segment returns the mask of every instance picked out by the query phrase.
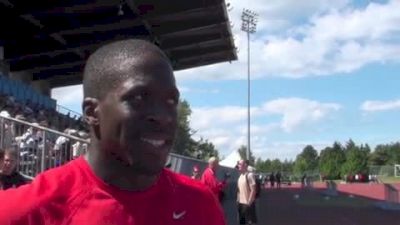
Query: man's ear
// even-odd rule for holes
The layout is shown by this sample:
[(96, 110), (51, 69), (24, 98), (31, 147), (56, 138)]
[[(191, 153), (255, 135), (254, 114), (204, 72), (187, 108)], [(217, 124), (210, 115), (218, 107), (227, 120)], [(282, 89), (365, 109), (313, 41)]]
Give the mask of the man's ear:
[(89, 97), (88, 97), (84, 99), (82, 103), (82, 110), (84, 117), (85, 122), (91, 127), (93, 126), (97, 126), (99, 123), (99, 103), (98, 99)]

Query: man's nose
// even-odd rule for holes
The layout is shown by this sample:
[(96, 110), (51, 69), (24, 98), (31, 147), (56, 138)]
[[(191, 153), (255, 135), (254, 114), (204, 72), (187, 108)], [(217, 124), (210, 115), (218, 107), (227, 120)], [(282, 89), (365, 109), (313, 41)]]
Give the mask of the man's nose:
[(164, 107), (158, 105), (153, 107), (152, 108), (152, 109), (148, 111), (148, 113), (146, 117), (147, 121), (161, 125), (167, 125), (173, 122), (173, 113), (169, 110), (168, 110)]

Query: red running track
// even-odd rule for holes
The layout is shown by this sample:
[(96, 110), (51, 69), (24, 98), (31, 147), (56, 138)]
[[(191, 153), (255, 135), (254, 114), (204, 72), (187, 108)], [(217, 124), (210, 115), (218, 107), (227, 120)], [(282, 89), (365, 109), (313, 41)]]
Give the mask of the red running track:
[[(320, 191), (312, 190), (303, 190), (292, 186), (291, 188), (273, 189), (267, 189), (263, 191), (258, 203), (259, 225), (347, 225), (400, 225), (400, 212), (396, 211), (384, 211), (374, 206), (374, 201), (366, 199), (365, 201), (372, 203), (361, 207), (349, 205), (343, 206), (324, 204), (324, 197)], [(301, 204), (301, 200), (307, 202), (309, 198), (313, 204)], [(315, 204), (315, 200), (321, 201), (321, 204)], [(293, 195), (299, 195), (299, 199), (295, 199)]]

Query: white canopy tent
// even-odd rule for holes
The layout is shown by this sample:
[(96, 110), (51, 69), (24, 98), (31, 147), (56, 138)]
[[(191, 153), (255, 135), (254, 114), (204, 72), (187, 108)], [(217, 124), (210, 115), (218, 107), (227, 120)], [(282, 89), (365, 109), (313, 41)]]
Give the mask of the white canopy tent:
[(241, 160), (241, 158), (239, 152), (236, 150), (235, 150), (223, 160), (219, 162), (219, 165), (226, 167), (233, 168), (235, 168), (236, 165), (239, 160)]
[[(235, 165), (236, 167), (238, 161), (240, 161), (242, 159), (238, 151), (236, 151), (238, 150), (234, 151), (223, 160), (219, 162), (219, 165), (230, 168), (235, 168)], [(251, 172), (255, 172), (255, 168), (251, 166), (248, 166), (248, 171)]]

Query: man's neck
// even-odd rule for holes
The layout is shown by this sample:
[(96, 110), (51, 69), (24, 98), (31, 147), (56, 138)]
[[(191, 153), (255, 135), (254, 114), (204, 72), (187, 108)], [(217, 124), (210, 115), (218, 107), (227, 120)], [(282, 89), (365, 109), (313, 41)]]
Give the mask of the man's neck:
[(100, 153), (100, 149), (98, 148), (90, 147), (88, 152), (84, 157), (93, 171), (95, 175), (106, 183), (119, 188), (122, 190), (133, 191), (141, 191), (145, 190), (149, 188), (157, 182), (159, 175), (150, 175), (135, 173), (135, 171), (130, 170), (128, 166), (123, 164), (117, 160)]

